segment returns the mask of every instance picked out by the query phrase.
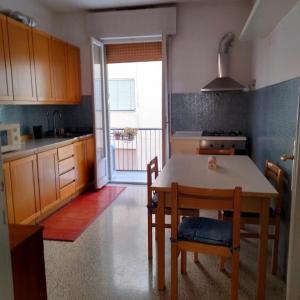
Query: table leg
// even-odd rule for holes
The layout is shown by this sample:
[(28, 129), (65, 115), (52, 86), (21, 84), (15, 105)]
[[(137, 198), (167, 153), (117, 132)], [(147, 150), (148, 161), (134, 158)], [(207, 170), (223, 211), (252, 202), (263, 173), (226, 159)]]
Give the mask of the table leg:
[(267, 266), (268, 244), (268, 239), (269, 217), (269, 202), (267, 199), (263, 199), (261, 202), (260, 226), (260, 230), (259, 253), (258, 264), (257, 285), (256, 298), (257, 300), (261, 300), (265, 299), (266, 280)]
[(165, 286), (165, 217), (164, 213), (165, 199), (165, 193), (159, 191), (158, 196), (158, 205), (156, 223), (157, 229), (156, 227), (157, 237), (157, 286), (159, 290), (163, 290)]

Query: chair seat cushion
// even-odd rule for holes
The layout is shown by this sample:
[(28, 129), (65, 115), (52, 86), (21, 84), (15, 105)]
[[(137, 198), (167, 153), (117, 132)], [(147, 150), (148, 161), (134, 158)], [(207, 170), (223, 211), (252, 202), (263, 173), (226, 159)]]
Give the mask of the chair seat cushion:
[[(248, 218), (259, 218), (259, 213), (251, 212), (242, 212), (241, 215), (241, 217)], [(276, 214), (276, 213), (274, 209), (270, 207), (269, 210), (269, 216), (270, 218), (274, 218)], [(223, 214), (226, 217), (232, 218), (233, 216), (233, 212), (231, 211), (224, 211)]]
[(158, 194), (155, 192), (154, 191), (151, 204), (152, 208), (157, 208), (158, 202)]
[(219, 245), (230, 247), (232, 244), (232, 222), (221, 221), (213, 219), (201, 217), (185, 217), (179, 225), (178, 232), (178, 238), (181, 240), (191, 241), (196, 242), (208, 244)]

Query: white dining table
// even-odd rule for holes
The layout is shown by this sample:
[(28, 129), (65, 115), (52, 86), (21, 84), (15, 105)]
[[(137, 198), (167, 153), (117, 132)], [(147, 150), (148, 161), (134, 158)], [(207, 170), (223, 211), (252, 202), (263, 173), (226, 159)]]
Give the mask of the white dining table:
[(166, 164), (153, 183), (151, 187), (158, 195), (157, 224), (157, 286), (159, 290), (163, 290), (165, 286), (165, 232), (164, 225), (165, 221), (164, 208), (171, 206), (171, 185), (174, 181), (181, 185), (203, 188), (218, 189), (231, 189), (238, 187), (242, 187), (242, 193), (241, 210), (244, 212), (256, 212), (260, 214), (260, 230), (257, 277), (256, 299), (265, 299), (266, 274), (267, 270), (268, 237), (269, 215), (269, 210), (270, 200), (278, 195), (277, 191), (248, 156), (230, 155), (217, 155), (217, 170), (208, 169), (208, 159), (209, 155), (186, 155), (174, 154)]

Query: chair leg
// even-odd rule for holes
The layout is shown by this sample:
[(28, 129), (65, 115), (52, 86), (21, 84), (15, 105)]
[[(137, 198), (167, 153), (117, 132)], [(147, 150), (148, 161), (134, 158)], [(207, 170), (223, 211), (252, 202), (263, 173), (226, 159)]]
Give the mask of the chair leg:
[(238, 251), (234, 251), (232, 255), (232, 265), (231, 284), (231, 300), (236, 300), (238, 299), (239, 281), (239, 253)]
[(199, 252), (194, 252), (194, 262), (197, 263), (199, 262), (198, 253)]
[(187, 252), (185, 251), (181, 251), (181, 272), (182, 274), (186, 274), (187, 272)]
[(220, 264), (219, 268), (221, 272), (223, 272), (225, 268), (225, 257), (220, 257)]
[(280, 227), (280, 217), (276, 215), (275, 230), (273, 245), (272, 260), (272, 274), (275, 275), (277, 274), (278, 258), (279, 239)]
[(151, 211), (148, 211), (148, 258), (149, 260), (152, 259), (152, 215)]
[(178, 298), (178, 266), (177, 243), (175, 242), (174, 241), (171, 245), (171, 300), (177, 300)]

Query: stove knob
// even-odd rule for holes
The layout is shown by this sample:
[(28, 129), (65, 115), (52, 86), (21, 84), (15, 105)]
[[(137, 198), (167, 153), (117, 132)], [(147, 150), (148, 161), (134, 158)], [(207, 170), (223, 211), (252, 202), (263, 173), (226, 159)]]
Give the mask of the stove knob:
[(221, 144), (221, 148), (224, 148), (224, 144)]
[(210, 144), (210, 148), (213, 148), (213, 144)]
[(232, 148), (235, 148), (235, 144), (232, 144)]

